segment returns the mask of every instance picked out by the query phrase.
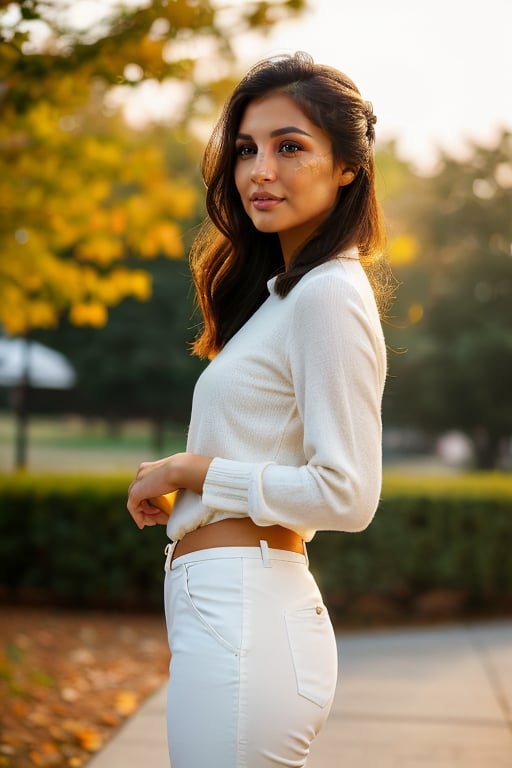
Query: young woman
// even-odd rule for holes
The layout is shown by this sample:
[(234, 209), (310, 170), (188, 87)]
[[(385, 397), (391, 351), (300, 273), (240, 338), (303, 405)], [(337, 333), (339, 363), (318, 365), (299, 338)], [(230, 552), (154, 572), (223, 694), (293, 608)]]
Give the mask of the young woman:
[[(383, 288), (378, 282), (383, 233), (374, 187), (374, 114), (350, 79), (333, 69), (315, 64), (306, 53), (265, 60), (252, 69), (233, 92), (207, 146), (203, 166), (209, 218), (192, 249), (191, 266), (205, 327), (195, 343), (195, 353), (212, 359), (196, 385), (186, 452), (141, 465), (129, 491), (128, 508), (139, 528), (165, 522), (170, 540), (166, 565), (165, 605), (171, 655), (168, 709), (169, 748), (172, 768), (261, 768), (305, 765), (311, 743), (328, 715), (337, 680), (337, 649), (329, 616), (308, 566), (305, 545), (318, 530), (359, 531), (370, 523), (378, 502), (381, 483), (381, 400), (386, 372), (385, 346), (377, 307)], [(148, 500), (178, 490), (170, 519)]]

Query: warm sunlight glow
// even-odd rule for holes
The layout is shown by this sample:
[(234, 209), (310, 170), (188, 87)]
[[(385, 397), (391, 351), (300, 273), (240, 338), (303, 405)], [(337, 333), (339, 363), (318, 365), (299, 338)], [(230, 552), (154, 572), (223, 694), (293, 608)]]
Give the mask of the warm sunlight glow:
[(411, 304), (408, 309), (408, 318), (411, 324), (415, 324), (421, 321), (424, 314), (424, 310), (422, 304)]
[(410, 235), (404, 235), (394, 239), (390, 244), (389, 253), (389, 257), (392, 264), (396, 266), (403, 266), (409, 264), (415, 260), (419, 249), (419, 244), (416, 238)]

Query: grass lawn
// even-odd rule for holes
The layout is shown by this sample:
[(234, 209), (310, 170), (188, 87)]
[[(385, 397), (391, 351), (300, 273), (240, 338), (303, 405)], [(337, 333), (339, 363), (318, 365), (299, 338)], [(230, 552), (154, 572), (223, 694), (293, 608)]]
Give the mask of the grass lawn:
[[(152, 429), (148, 422), (137, 421), (123, 423), (114, 433), (106, 422), (98, 420), (90, 421), (78, 417), (52, 418), (31, 417), (28, 429), (28, 470), (37, 473), (41, 472), (100, 473), (134, 473), (141, 461), (156, 459), (184, 449), (186, 440), (186, 429), (166, 429), (162, 453), (154, 449)], [(12, 415), (0, 412), (0, 473), (13, 471), (15, 456), (16, 426)]]

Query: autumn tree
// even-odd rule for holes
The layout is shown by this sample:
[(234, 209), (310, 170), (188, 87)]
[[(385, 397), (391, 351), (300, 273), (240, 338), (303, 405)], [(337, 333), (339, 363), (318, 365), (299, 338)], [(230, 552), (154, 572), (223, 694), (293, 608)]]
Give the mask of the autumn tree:
[(188, 267), (185, 261), (160, 257), (148, 263), (147, 268), (153, 280), (152, 300), (144, 304), (130, 297), (109, 311), (109, 322), (100, 334), (93, 327), (77, 327), (64, 320), (58, 329), (37, 330), (34, 335), (38, 340), (65, 353), (77, 373), (77, 383), (73, 389), (59, 394), (41, 391), (33, 393), (32, 408), (40, 413), (79, 413), (86, 418), (101, 418), (114, 430), (126, 420), (142, 419), (151, 429), (154, 455), (163, 455), (165, 431), (170, 427), (180, 430), (185, 438), (185, 426), (189, 419), (193, 387), (205, 363), (190, 354), (190, 344), (195, 335), (194, 320), (192, 310), (193, 297)]
[(392, 414), (397, 424), (419, 427), (434, 434), (453, 429), (461, 430), (473, 438), (478, 468), (488, 468), (498, 464), (502, 447), (512, 434), (512, 335), (512, 281), (511, 277), (512, 209), (512, 134), (504, 132), (494, 146), (474, 145), (470, 157), (464, 161), (444, 154), (437, 172), (417, 186), (408, 224), (420, 242), (416, 257), (403, 273), (405, 284), (400, 292), (407, 296), (415, 323), (409, 322), (406, 353), (394, 360), (395, 378), (389, 383), (394, 394)]
[[(197, 186), (188, 175), (168, 176), (161, 148), (128, 129), (110, 99), (113, 88), (135, 88), (145, 81), (176, 81), (187, 95), (185, 114), (192, 120), (211, 108), (214, 97), (224, 95), (232, 62), (231, 37), (250, 29), (264, 30), (303, 7), (303, 0), (245, 3), (230, 11), (203, 0), (154, 0), (130, 9), (104, 2), (105, 15), (86, 28), (77, 25), (72, 2), (21, 0), (0, 5), (0, 323), (8, 334), (28, 334), (32, 329), (55, 326), (63, 316), (75, 324), (102, 327), (107, 321), (108, 309), (129, 296), (145, 301), (151, 295), (151, 282), (143, 261), (161, 255), (176, 259), (183, 255), (182, 225), (198, 214)], [(135, 267), (126, 263), (128, 253), (134, 260)]]

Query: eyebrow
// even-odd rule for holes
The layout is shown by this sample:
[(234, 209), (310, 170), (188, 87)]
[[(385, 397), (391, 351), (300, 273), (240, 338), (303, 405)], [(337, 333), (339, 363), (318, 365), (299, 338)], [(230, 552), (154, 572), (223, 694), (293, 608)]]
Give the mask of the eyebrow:
[[(287, 134), (293, 133), (307, 136), (311, 138), (311, 135), (305, 131), (295, 126), (286, 126), (282, 128), (276, 129), (270, 133), (270, 137), (275, 137)], [(244, 140), (252, 140), (253, 138), (250, 134), (238, 133), (236, 138)]]

